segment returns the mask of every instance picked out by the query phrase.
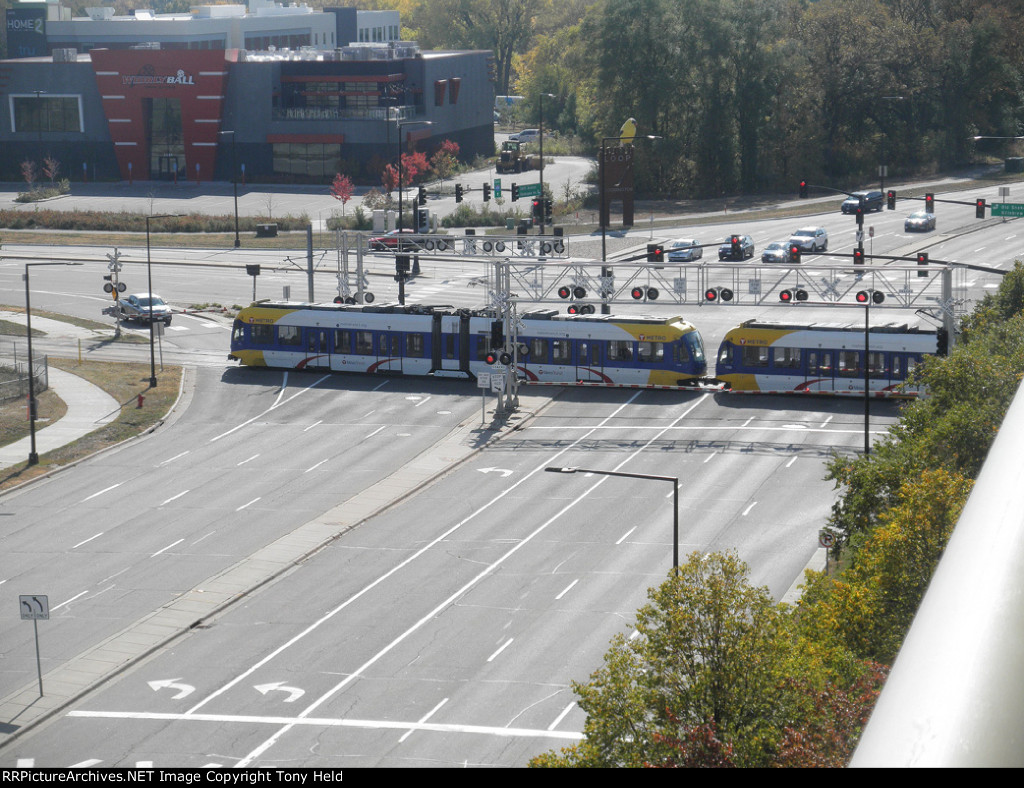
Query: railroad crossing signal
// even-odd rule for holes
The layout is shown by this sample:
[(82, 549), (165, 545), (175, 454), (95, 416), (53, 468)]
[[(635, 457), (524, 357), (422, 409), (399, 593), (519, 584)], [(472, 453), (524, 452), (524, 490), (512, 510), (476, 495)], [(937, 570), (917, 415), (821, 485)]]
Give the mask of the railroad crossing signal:
[(884, 303), (885, 297), (884, 292), (873, 290), (871, 291), (859, 291), (856, 295), (856, 299), (858, 303), (867, 305), (870, 301), (876, 304)]
[(728, 288), (723, 287), (721, 288), (708, 288), (705, 292), (704, 296), (706, 301), (713, 303), (718, 301), (729, 302), (733, 299), (734, 294), (732, 290)]

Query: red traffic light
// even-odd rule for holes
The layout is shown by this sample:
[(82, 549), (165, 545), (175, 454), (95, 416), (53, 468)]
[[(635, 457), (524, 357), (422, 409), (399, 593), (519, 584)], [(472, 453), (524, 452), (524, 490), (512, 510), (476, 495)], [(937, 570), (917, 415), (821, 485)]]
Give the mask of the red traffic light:
[(492, 351), (487, 353), (484, 359), (486, 364), (491, 365), (497, 363), (498, 359), (498, 354)]
[(717, 300), (718, 296), (718, 292), (715, 288), (710, 288), (706, 290), (704, 296), (706, 301), (713, 302)]
[(858, 248), (853, 250), (853, 258), (854, 264), (859, 265), (863, 265), (865, 261), (865, 255), (863, 249)]
[(793, 298), (793, 293), (789, 290), (782, 290), (779, 295), (780, 301), (787, 303), (792, 302)]
[(564, 299), (568, 299), (571, 294), (571, 290), (570, 287), (563, 285), (558, 289), (557, 293), (560, 298)]
[(644, 295), (644, 290), (640, 287), (634, 287), (631, 291), (631, 295), (633, 299), (638, 300), (642, 299)]
[(981, 219), (985, 219), (986, 200), (981, 198), (976, 200), (976, 218)]
[(868, 291), (858, 291), (856, 295), (856, 301), (859, 303), (864, 304), (868, 303), (870, 297)]

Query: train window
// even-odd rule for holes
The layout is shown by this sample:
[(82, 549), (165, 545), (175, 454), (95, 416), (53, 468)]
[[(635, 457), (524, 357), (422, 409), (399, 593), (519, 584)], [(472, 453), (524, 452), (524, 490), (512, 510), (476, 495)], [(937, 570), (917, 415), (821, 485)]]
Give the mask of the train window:
[(607, 351), (607, 357), (609, 361), (632, 361), (633, 355), (633, 342), (612, 340), (608, 342)]
[(386, 336), (382, 341), (387, 343), (389, 346), (388, 355), (392, 357), (397, 357), (401, 356), (401, 334), (391, 334)]
[(903, 357), (894, 354), (892, 358), (892, 379), (902, 379), (903, 377), (902, 373), (903, 365)]
[(742, 351), (742, 362), (744, 366), (751, 367), (767, 367), (769, 362), (768, 348), (761, 346), (743, 346)]
[(552, 362), (558, 364), (566, 364), (571, 363), (571, 342), (568, 340), (552, 340)]
[(781, 368), (799, 368), (801, 361), (801, 350), (798, 348), (777, 347), (773, 349), (773, 366)]
[(334, 352), (337, 353), (347, 354), (351, 352), (351, 331), (337, 329), (334, 333)]
[(905, 377), (908, 378), (912, 375), (916, 366), (918, 362), (918, 359), (913, 357), (908, 357), (906, 363), (906, 373)]
[(638, 345), (639, 357), (642, 362), (649, 363), (661, 363), (664, 359), (664, 344), (660, 342), (647, 342), (641, 341)]
[(868, 366), (869, 374), (877, 377), (884, 376), (885, 372), (885, 354), (881, 352), (868, 352)]
[(476, 359), (480, 361), (486, 361), (490, 348), (490, 335), (481, 335), (477, 337), (476, 348)]
[(839, 351), (838, 366), (838, 371), (840, 375), (847, 376), (855, 375), (860, 373), (860, 359), (858, 351), (843, 350)]
[(359, 355), (373, 355), (373, 336), (372, 332), (364, 331), (357, 331), (355, 334), (355, 353)]
[(731, 365), (733, 362), (733, 354), (734, 346), (728, 343), (723, 343), (719, 350), (718, 363)]
[(252, 325), (251, 330), (252, 342), (255, 344), (271, 344), (273, 340), (273, 326), (269, 325)]
[(405, 357), (421, 358), (424, 357), (424, 336), (421, 334), (415, 334), (411, 333), (405, 335)]
[(547, 363), (547, 340), (543, 339), (530, 339), (528, 343), (530, 359), (535, 363)]
[(284, 345), (295, 346), (301, 345), (301, 328), (296, 326), (278, 326), (278, 344)]
[(832, 373), (832, 352), (810, 351), (808, 358), (808, 374), (813, 375), (823, 375), (830, 376)]
[(703, 342), (699, 333), (695, 330), (684, 335), (684, 340), (695, 362), (702, 363), (705, 359)]
[(444, 351), (444, 357), (450, 360), (456, 358), (456, 336), (453, 334), (443, 335)]

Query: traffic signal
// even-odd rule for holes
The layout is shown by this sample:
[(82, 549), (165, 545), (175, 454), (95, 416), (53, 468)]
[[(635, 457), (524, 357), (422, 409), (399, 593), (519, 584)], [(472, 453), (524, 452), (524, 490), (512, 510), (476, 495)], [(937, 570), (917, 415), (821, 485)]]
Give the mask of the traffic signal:
[(463, 186), (460, 184), (456, 184), (455, 189), (455, 199), (456, 203), (461, 203), (463, 200), (464, 191), (463, 190)]
[(855, 265), (863, 265), (865, 261), (865, 255), (863, 249), (858, 247), (853, 250), (853, 261)]
[(948, 331), (944, 328), (938, 328), (937, 333), (937, 355), (942, 356), (948, 355)]
[(976, 218), (981, 219), (985, 219), (985, 214), (986, 202), (984, 198), (980, 198), (976, 200)]
[(808, 198), (808, 185), (806, 180), (801, 180), (799, 184), (799, 194), (800, 198)]
[(742, 259), (742, 248), (739, 236), (735, 235), (731, 237), (731, 253), (733, 258), (738, 259)]
[(856, 299), (858, 303), (867, 305), (870, 302), (877, 304), (883, 303), (885, 299), (885, 295), (880, 291), (859, 291), (856, 295)]
[(790, 262), (793, 264), (800, 264), (801, 260), (801, 250), (800, 246), (796, 244), (792, 244), (789, 249), (790, 257)]
[(532, 200), (532, 215), (535, 222), (541, 222), (543, 218), (543, 207), (541, 198), (537, 197)]
[(425, 205), (427, 200), (425, 186), (421, 185), (418, 188), (418, 205)]
[(511, 186), (511, 200), (514, 202), (519, 199), (519, 186), (514, 182)]
[[(929, 257), (928, 253), (924, 252), (918, 252), (917, 255), (917, 264), (920, 266), (927, 266), (929, 263)], [(926, 277), (929, 275), (927, 271), (919, 270), (918, 273), (918, 277)]]
[(485, 354), (484, 359), (486, 364), (491, 365), (495, 365), (498, 361), (498, 354), (496, 350), (491, 350)]
[(864, 209), (863, 205), (860, 205), (856, 208), (855, 213), (856, 223), (859, 227), (863, 226), (864, 220)]
[[(483, 200), (486, 202), (490, 201), (491, 197), (491, 186), (488, 182), (483, 185)], [(513, 190), (515, 187), (513, 184)]]
[(715, 302), (719, 300), (723, 302), (728, 302), (732, 300), (733, 296), (733, 291), (728, 288), (708, 288), (705, 292), (704, 296), (706, 301), (711, 302)]
[(925, 208), (928, 213), (934, 213), (934, 195), (931, 193), (926, 193), (924, 198), (925, 200)]
[(889, 190), (887, 193), (887, 206), (888, 210), (894, 210), (896, 207), (896, 192), (893, 190)]
[(647, 244), (647, 262), (664, 262), (664, 247), (660, 244)]
[(658, 299), (659, 291), (653, 287), (636, 286), (631, 289), (631, 297), (635, 300), (641, 300), (646, 296), (647, 300), (653, 301)]
[(396, 255), (395, 260), (395, 265), (396, 273), (399, 277), (408, 274), (410, 270), (410, 255)]
[(503, 320), (493, 320), (491, 326), (490, 345), (491, 349), (499, 349), (504, 347), (504, 343)]
[(780, 301), (784, 303), (793, 303), (793, 293), (789, 289), (780, 291), (779, 297)]
[(545, 198), (544, 203), (544, 212), (545, 222), (549, 224), (552, 222), (553, 214), (553, 200), (550, 198)]

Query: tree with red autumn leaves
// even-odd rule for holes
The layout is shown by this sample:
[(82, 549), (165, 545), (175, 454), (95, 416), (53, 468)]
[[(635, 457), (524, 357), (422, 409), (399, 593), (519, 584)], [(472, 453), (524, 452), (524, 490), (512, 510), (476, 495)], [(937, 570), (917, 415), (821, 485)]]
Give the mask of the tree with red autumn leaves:
[(343, 215), (344, 217), (346, 203), (351, 199), (355, 191), (354, 185), (351, 179), (347, 176), (337, 173), (333, 180), (330, 190), (332, 196), (342, 202), (343, 208)]

